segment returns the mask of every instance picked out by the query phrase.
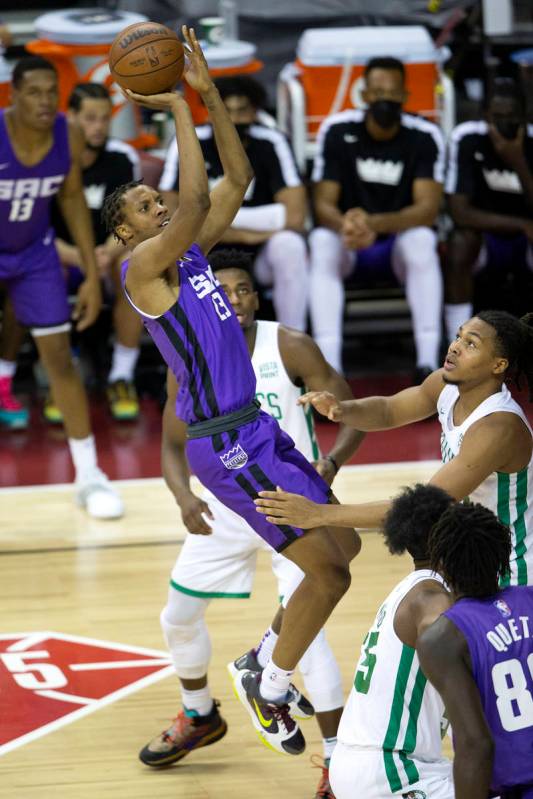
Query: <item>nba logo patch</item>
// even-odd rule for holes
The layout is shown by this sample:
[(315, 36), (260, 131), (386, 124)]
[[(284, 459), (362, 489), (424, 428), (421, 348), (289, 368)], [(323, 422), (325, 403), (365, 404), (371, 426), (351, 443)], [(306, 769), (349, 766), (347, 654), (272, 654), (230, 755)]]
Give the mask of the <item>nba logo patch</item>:
[(503, 617), (507, 618), (511, 617), (512, 613), (511, 609), (503, 599), (496, 599), (493, 604)]
[(237, 445), (224, 454), (219, 456), (224, 466), (229, 470), (240, 469), (244, 467), (248, 460), (248, 456), (239, 443)]

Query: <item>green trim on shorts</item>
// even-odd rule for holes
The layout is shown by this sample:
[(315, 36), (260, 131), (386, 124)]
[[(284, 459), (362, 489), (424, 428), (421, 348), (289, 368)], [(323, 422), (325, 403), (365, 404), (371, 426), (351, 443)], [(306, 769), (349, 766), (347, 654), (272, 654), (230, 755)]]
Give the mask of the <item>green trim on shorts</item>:
[(217, 598), (240, 599), (249, 599), (252, 593), (237, 593), (215, 592), (207, 592), (199, 591), (187, 588), (176, 583), (171, 578), (170, 584), (174, 589), (188, 595), (203, 598)]

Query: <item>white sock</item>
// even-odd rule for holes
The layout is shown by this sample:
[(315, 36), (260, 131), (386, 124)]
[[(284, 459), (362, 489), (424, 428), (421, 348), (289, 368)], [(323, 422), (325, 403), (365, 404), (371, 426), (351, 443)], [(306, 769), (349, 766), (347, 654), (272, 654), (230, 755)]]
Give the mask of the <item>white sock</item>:
[(460, 327), (473, 316), (473, 304), (468, 303), (446, 303), (444, 307), (445, 328), (448, 343), (454, 340)]
[(15, 374), (18, 363), (0, 359), (0, 378), (4, 377), (8, 377), (13, 378)]
[(181, 690), (182, 700), (185, 710), (190, 712), (188, 715), (194, 715), (205, 716), (209, 714), (213, 707), (213, 701), (208, 684), (204, 688), (193, 690), (187, 690), (182, 685)]
[(438, 368), (438, 353), (440, 341), (440, 332), (433, 332), (420, 332), (415, 336), (416, 348), (416, 363), (417, 367), (429, 367), (432, 371)]
[(132, 381), (136, 364), (139, 356), (139, 348), (129, 348), (115, 341), (113, 351), (111, 369), (108, 378), (108, 383), (112, 383), (122, 379), (128, 382)]
[(342, 273), (342, 262), (344, 253), (340, 236), (330, 230), (323, 228), (317, 228), (311, 232), (309, 239), (310, 255), (309, 299), (311, 323), (314, 338), (326, 360), (338, 371), (342, 371), (342, 335), (344, 300), (344, 289)]
[(260, 643), (255, 651), (257, 660), (262, 669), (265, 667), (271, 658), (275, 645), (278, 639), (278, 636), (270, 626), (264, 634)]
[(329, 765), (329, 761), (332, 755), (337, 742), (337, 736), (333, 737), (322, 738), (323, 746), (324, 760), (328, 766)]
[(97, 468), (97, 460), (94, 436), (91, 435), (84, 439), (75, 439), (69, 438), (68, 441), (70, 450), (76, 473), (76, 480), (83, 480), (84, 476)]
[(278, 702), (286, 697), (291, 679), (294, 673), (294, 669), (289, 671), (281, 669), (275, 665), (271, 658), (263, 670), (260, 685), (260, 694), (266, 701)]

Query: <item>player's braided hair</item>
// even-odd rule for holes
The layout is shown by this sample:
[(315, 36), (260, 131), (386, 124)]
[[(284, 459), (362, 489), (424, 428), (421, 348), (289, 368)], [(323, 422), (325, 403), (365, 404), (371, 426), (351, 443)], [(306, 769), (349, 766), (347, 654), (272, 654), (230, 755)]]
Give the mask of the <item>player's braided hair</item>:
[(133, 181), (123, 184), (115, 189), (112, 193), (106, 196), (101, 212), (101, 219), (108, 233), (112, 233), (117, 240), (123, 244), (127, 244), (116, 232), (116, 228), (124, 221), (123, 206), (124, 195), (130, 190), (142, 184), (142, 179)]
[(428, 545), (431, 568), (438, 571), (456, 594), (474, 597), (483, 597), (492, 595), (497, 591), (499, 577), (505, 577), (509, 572), (509, 562), (511, 551), (511, 536), (509, 528), (500, 522), (490, 510), (479, 503), (454, 503), (448, 507), (434, 526), (429, 536)]
[(509, 361), (508, 372), (519, 388), (521, 379), (525, 377), (529, 393), (529, 401), (533, 401), (533, 313), (529, 313), (519, 319), (504, 311), (493, 310), (477, 313), (476, 317), (493, 327), (496, 333), (497, 353)]
[(454, 499), (442, 489), (433, 485), (416, 484), (415, 486), (404, 488), (401, 494), (395, 498), (384, 520), (383, 529), (385, 543), (391, 554), (402, 554), (407, 550), (416, 560), (428, 560), (428, 536), (433, 526)]

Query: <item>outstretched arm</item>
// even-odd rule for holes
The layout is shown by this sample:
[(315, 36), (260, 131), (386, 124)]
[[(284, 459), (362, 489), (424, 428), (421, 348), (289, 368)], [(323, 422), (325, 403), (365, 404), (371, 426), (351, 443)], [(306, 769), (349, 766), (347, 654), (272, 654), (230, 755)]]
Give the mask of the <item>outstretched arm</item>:
[[(239, 137), (209, 73), (206, 61), (193, 29), (183, 26), (182, 31), (188, 46), (188, 54), (191, 66), (185, 74), (185, 78), (191, 87), (199, 92), (207, 109), (213, 129), (216, 144), (224, 172), (224, 176), (210, 194), (211, 208), (196, 240), (205, 255), (218, 242), (233, 220), (242, 203), (247, 188), (253, 176), (252, 169)], [(184, 165), (184, 161), (179, 141), (178, 148), (180, 155), (180, 174)], [(183, 201), (180, 176), (179, 202), (181, 207)]]
[(454, 735), (454, 783), (456, 799), (485, 799), (489, 794), (494, 750), (493, 739), (484, 714), (478, 689), (472, 675), (469, 660), (468, 647), (465, 638), (449, 619), (441, 617), (421, 635), (417, 643), (417, 652), (423, 672), (442, 697)]
[[(349, 400), (353, 395), (347, 382), (325, 359), (317, 345), (310, 336), (280, 325), (278, 334), (283, 363), (292, 381), (297, 385), (304, 386), (312, 390), (330, 391), (341, 400)], [(326, 457), (321, 457), (315, 464), (316, 469), (331, 486), (337, 470), (356, 452), (366, 434), (340, 423), (335, 441), (327, 454), (334, 460), (335, 465)]]

